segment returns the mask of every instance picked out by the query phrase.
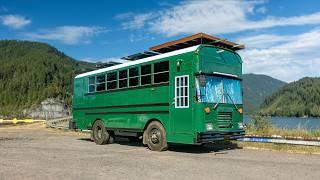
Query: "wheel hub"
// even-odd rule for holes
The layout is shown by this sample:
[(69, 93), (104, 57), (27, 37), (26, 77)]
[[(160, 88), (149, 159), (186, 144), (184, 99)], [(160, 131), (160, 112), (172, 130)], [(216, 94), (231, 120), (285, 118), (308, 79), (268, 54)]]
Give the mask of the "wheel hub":
[(153, 144), (158, 144), (161, 136), (160, 131), (157, 129), (153, 129), (151, 133), (151, 136), (150, 137)]
[(99, 127), (98, 126), (97, 136), (100, 140), (102, 136), (102, 129)]

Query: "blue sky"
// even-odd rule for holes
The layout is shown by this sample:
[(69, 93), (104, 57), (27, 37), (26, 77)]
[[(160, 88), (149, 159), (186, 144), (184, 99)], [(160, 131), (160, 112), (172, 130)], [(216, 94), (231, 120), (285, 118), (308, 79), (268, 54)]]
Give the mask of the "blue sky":
[(132, 1), (87, 1), (83, 0), (75, 1), (64, 1), (60, 0), (50, 1), (31, 0), (27, 1), (0, 0), (0, 39), (14, 39), (38, 41), (49, 43), (77, 60), (96, 61), (103, 61), (114, 60), (121, 57), (146, 50), (151, 46), (192, 34), (202, 32), (245, 44), (247, 48), (239, 52), (244, 61), (244, 72), (264, 74), (289, 82), (300, 79), (305, 76), (319, 76), (320, 62), (320, 1), (314, 0), (303, 1), (294, 0), (268, 1), (264, 0), (250, 1), (190, 0), (176, 1), (154, 0), (144, 1), (140, 0)]

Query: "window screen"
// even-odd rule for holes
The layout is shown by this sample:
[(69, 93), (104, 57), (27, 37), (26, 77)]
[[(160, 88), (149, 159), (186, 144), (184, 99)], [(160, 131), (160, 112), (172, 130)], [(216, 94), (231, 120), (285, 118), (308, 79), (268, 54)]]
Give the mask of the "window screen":
[(97, 75), (96, 78), (96, 89), (97, 93), (99, 91), (104, 91), (106, 88), (106, 81), (105, 74), (101, 74), (103, 75)]
[(138, 67), (133, 68), (129, 69), (129, 87), (131, 87), (138, 86), (139, 82), (139, 78)]
[(189, 106), (189, 76), (187, 75), (185, 76), (179, 76), (175, 77), (175, 107), (178, 108), (188, 108)]
[(119, 88), (126, 88), (127, 86), (128, 77), (126, 76), (128, 75), (127, 72), (129, 71), (125, 70), (121, 70), (120, 72), (119, 70)]
[(154, 63), (154, 83), (158, 83), (167, 82), (169, 81), (169, 61), (164, 61), (162, 62)]
[(107, 90), (109, 90), (116, 89), (117, 87), (117, 72), (110, 72), (112, 73), (108, 73), (107, 76)]
[(89, 77), (88, 80), (88, 92), (90, 93), (95, 92), (95, 76), (91, 76), (93, 77)]
[(145, 66), (141, 66), (141, 85), (144, 85), (151, 84), (151, 65), (143, 65)]

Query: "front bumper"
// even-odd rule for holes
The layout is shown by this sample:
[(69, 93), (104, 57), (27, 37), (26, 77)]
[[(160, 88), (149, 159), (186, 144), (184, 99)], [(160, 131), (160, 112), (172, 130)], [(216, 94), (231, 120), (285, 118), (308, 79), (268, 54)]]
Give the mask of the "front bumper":
[(243, 138), (245, 134), (245, 131), (243, 130), (231, 130), (229, 131), (214, 131), (202, 132), (198, 133), (196, 143), (207, 143), (222, 140), (233, 140), (241, 138)]

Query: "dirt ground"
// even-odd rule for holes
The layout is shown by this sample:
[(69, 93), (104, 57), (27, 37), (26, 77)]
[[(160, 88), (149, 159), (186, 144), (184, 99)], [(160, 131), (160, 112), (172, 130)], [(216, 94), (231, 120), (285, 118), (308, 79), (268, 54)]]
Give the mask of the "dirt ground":
[(320, 155), (309, 155), (267, 151), (263, 150), (252, 150), (239, 148), (235, 145), (212, 145), (203, 147), (199, 146), (175, 145), (170, 147), (168, 151), (162, 152), (152, 152), (145, 147), (138, 143), (130, 143), (125, 138), (117, 139), (115, 143), (110, 145), (97, 145), (90, 141), (88, 134), (83, 133), (67, 132), (60, 130), (47, 129), (41, 124), (32, 124), (0, 128), (0, 179), (100, 179), (219, 179), (288, 179), (292, 180), (297, 179), (319, 179), (320, 175)]

